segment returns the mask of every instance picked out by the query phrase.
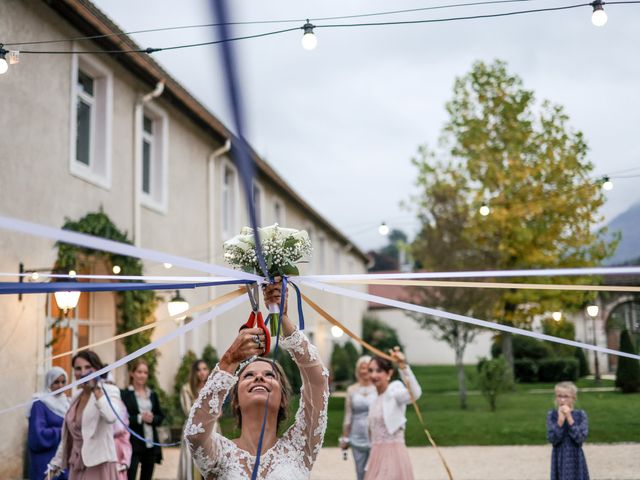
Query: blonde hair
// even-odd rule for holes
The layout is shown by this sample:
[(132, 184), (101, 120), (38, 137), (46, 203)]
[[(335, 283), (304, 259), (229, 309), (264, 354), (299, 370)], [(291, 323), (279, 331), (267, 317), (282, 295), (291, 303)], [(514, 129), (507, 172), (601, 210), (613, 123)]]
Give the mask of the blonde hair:
[(576, 386), (573, 382), (568, 381), (564, 381), (555, 385), (554, 390), (555, 391), (560, 390), (564, 390), (569, 391), (575, 401), (577, 398), (577, 394), (578, 390)]

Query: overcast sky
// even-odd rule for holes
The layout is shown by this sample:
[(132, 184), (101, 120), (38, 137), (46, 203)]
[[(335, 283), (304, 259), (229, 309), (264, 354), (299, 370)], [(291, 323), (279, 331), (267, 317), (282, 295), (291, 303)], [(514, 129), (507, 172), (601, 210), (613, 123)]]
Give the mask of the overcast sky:
[[(433, 24), (316, 30), (319, 46), (312, 52), (302, 50), (299, 31), (236, 43), (251, 144), (312, 206), (354, 240), (364, 250), (386, 243), (375, 228), (382, 221), (410, 232), (417, 226), (412, 214), (402, 211), (398, 205), (414, 191), (415, 171), (409, 162), (421, 143), (435, 144), (447, 115), (443, 106), (451, 97), (454, 79), (468, 72), (475, 60), (505, 59), (511, 72), (520, 75), (526, 88), (535, 90), (537, 100), (548, 99), (565, 107), (572, 127), (584, 132), (597, 175), (638, 167), (634, 173), (640, 174), (640, 29), (640, 5), (606, 5), (609, 21), (603, 28), (591, 25), (591, 7), (502, 18)], [(290, 1), (232, 0), (234, 21), (317, 18), (457, 3), (446, 0), (401, 1), (323, 0)], [(126, 31), (169, 26), (209, 23), (213, 21), (207, 0), (95, 0), (96, 4)], [(217, 47), (203, 47), (153, 54), (160, 62), (217, 116), (230, 125)], [(565, 5), (572, 2), (537, 0), (527, 2), (471, 8), (459, 8), (362, 19), (356, 21), (424, 19)], [(144, 47), (159, 47), (210, 40), (216, 35), (211, 28), (131, 35)], [(602, 213), (610, 220), (640, 199), (640, 178), (616, 179)], [(300, 24), (235, 26), (234, 35), (255, 34)]]

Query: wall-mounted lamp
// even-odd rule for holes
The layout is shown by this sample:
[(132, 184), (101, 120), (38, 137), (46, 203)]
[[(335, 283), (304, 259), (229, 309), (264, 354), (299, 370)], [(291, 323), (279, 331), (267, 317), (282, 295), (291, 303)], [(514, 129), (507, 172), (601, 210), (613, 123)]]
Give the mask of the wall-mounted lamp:
[[(170, 316), (174, 316), (189, 310), (189, 304), (180, 294), (177, 289), (174, 296), (167, 304), (168, 311)], [(186, 315), (175, 319), (176, 323), (182, 322), (186, 317)]]

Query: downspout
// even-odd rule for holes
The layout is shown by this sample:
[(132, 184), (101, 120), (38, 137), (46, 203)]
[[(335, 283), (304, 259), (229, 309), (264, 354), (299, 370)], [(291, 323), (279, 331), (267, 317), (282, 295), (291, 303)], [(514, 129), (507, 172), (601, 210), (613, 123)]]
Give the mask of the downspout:
[(141, 242), (141, 188), (140, 184), (142, 173), (142, 128), (144, 105), (162, 94), (165, 86), (164, 81), (158, 81), (154, 90), (140, 97), (136, 102), (134, 109), (134, 150), (133, 181), (133, 208), (132, 212), (133, 222), (133, 238), (135, 246), (140, 246)]
[[(214, 259), (216, 248), (216, 236), (214, 232), (215, 218), (215, 192), (217, 191), (215, 181), (215, 171), (217, 160), (222, 156), (228, 153), (231, 148), (231, 142), (228, 138), (222, 147), (215, 150), (209, 155), (207, 163), (207, 177), (208, 181), (207, 190), (208, 195), (207, 210), (207, 219), (208, 257), (209, 263), (215, 263)], [(214, 334), (217, 322), (209, 322), (210, 328), (209, 337), (209, 342), (219, 350), (220, 345), (217, 345), (217, 339), (218, 335)], [(209, 298), (215, 298), (216, 294), (216, 287), (209, 287)]]

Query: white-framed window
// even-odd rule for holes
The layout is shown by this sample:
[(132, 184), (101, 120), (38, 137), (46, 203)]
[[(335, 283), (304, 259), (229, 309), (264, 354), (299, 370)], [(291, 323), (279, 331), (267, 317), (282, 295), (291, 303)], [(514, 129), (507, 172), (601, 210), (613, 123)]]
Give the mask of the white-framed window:
[(282, 201), (276, 198), (273, 204), (273, 213), (274, 223), (278, 223), (281, 226), (285, 226), (286, 220), (286, 213), (284, 205)]
[(83, 55), (72, 55), (71, 104), (70, 118), (71, 122), (70, 157), (70, 172), (74, 175), (108, 190), (111, 185), (111, 152), (113, 89), (113, 75), (106, 65), (94, 58)]
[(237, 173), (235, 168), (226, 159), (222, 164), (222, 184), (221, 195), (222, 235), (225, 240), (238, 233), (236, 228), (237, 206), (238, 201), (237, 196)]
[(256, 222), (258, 226), (262, 226), (262, 221), (263, 215), (262, 211), (263, 199), (263, 189), (258, 183), (254, 181), (253, 184), (252, 197), (254, 205), (256, 218)]
[(149, 104), (144, 109), (138, 127), (141, 131), (140, 160), (140, 181), (141, 203), (145, 206), (166, 214), (168, 203), (168, 115), (157, 106)]

